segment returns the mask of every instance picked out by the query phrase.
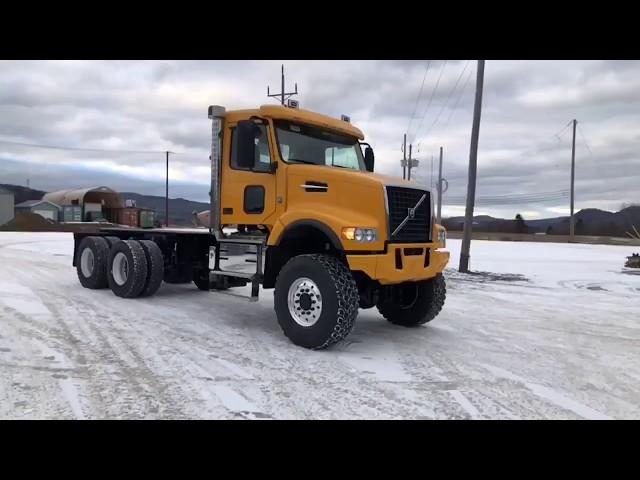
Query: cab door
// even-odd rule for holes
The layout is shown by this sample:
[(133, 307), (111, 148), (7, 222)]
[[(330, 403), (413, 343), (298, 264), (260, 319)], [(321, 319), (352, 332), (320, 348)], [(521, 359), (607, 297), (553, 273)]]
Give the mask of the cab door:
[(221, 224), (262, 225), (271, 226), (276, 204), (276, 178), (274, 165), (276, 161), (272, 156), (270, 145), (269, 125), (267, 121), (255, 119), (256, 127), (255, 132), (255, 160), (252, 167), (243, 167), (239, 165), (237, 158), (237, 143), (235, 139), (235, 124), (229, 124), (225, 130), (224, 152), (223, 159), (221, 189)]

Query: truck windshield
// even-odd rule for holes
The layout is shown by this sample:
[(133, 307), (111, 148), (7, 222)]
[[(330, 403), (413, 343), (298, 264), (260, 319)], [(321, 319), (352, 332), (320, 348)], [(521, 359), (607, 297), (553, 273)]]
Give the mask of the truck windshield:
[(291, 123), (287, 121), (275, 121), (277, 140), (282, 158), (286, 163), (299, 163), (331, 166), (364, 171), (365, 167), (362, 152), (357, 138), (332, 132), (308, 125)]

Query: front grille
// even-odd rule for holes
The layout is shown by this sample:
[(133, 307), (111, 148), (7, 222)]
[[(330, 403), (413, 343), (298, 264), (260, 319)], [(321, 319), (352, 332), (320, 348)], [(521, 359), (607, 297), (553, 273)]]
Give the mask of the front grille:
[[(386, 186), (389, 212), (389, 243), (409, 243), (430, 242), (431, 197), (428, 191), (409, 188)], [(405, 219), (409, 213), (409, 209), (414, 208), (424, 194), (427, 194), (421, 205), (415, 211), (414, 219), (409, 219), (395, 236), (390, 236)]]

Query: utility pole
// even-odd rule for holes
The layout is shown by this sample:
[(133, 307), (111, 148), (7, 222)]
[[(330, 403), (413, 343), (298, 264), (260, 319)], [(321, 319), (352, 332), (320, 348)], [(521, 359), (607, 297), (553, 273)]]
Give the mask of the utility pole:
[(403, 180), (406, 179), (406, 168), (407, 164), (406, 151), (406, 133), (404, 134), (403, 147), (403, 159), (402, 163), (403, 171)]
[(441, 219), (442, 197), (443, 191), (442, 184), (443, 180), (442, 176), (443, 166), (443, 148), (441, 145), (440, 150), (439, 165), (439, 169), (437, 189), (438, 194), (437, 215), (437, 223), (441, 225)]
[(408, 169), (408, 175), (407, 180), (410, 180), (411, 178), (412, 160), (411, 156), (412, 154), (412, 144), (410, 144), (409, 147)]
[(165, 226), (169, 228), (169, 199), (168, 195), (169, 181), (169, 151), (166, 151), (166, 186), (165, 209)]
[(295, 82), (295, 92), (285, 92), (285, 82), (284, 69), (284, 65), (282, 65), (281, 70), (281, 92), (277, 94), (270, 94), (269, 85), (267, 88), (267, 97), (280, 97), (281, 104), (285, 106), (285, 100), (289, 98), (294, 95), (298, 95), (297, 84)]
[(433, 154), (431, 157), (431, 163), (430, 180), (430, 190), (433, 190)]
[(571, 169), (571, 181), (570, 204), (570, 228), (569, 241), (572, 242), (574, 241), (575, 229), (574, 204), (574, 192), (575, 170), (575, 148), (576, 130), (577, 120), (573, 118), (573, 131), (572, 146)]
[(477, 155), (482, 101), (485, 60), (478, 60), (477, 67), (476, 90), (474, 106), (474, 113), (470, 148), (469, 167), (465, 217), (464, 227), (459, 266), (459, 271), (463, 273), (469, 273), (470, 246), (472, 233), (473, 215), (475, 199), (477, 164)]

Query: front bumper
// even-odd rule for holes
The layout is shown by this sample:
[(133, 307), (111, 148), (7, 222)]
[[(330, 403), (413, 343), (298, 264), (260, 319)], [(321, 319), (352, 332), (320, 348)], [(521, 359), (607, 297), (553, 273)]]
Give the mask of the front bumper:
[[(450, 251), (437, 249), (437, 244), (390, 244), (386, 253), (361, 255), (357, 254), (346, 255), (351, 271), (362, 271), (372, 279), (378, 281), (382, 284), (395, 284), (410, 281), (418, 281), (432, 278), (443, 271), (449, 261)], [(421, 255), (417, 252), (421, 249)]]

